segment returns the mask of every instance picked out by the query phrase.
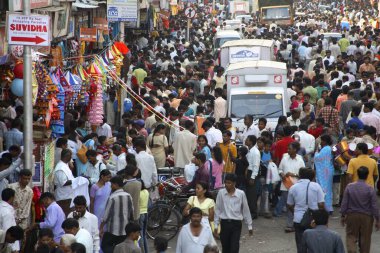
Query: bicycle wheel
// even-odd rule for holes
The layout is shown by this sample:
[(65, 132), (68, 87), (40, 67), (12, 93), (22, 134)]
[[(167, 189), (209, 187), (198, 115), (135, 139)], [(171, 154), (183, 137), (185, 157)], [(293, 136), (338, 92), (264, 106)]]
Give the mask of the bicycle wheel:
[(164, 237), (165, 239), (170, 240), (176, 236), (180, 228), (181, 222), (181, 216), (178, 210), (174, 209), (169, 205), (163, 204), (159, 204), (154, 206), (148, 211), (147, 234), (150, 239), (154, 239), (158, 236)]

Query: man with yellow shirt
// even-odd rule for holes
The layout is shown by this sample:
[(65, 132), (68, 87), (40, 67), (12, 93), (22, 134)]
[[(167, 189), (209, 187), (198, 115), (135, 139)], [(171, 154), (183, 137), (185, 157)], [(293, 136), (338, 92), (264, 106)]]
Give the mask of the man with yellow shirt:
[(371, 186), (374, 187), (374, 183), (376, 180), (378, 176), (378, 172), (377, 163), (374, 159), (370, 158), (368, 154), (368, 145), (365, 143), (358, 143), (356, 149), (356, 158), (351, 159), (348, 165), (348, 168), (347, 173), (349, 177), (349, 182), (355, 182), (359, 180), (358, 176), (357, 171), (361, 166), (367, 167), (369, 172), (368, 176), (366, 180), (366, 183)]
[(338, 44), (342, 53), (346, 53), (347, 51), (347, 49), (350, 44), (349, 40), (345, 37), (345, 34), (342, 34), (342, 38), (338, 41)]
[(225, 162), (224, 169), (223, 173), (234, 173), (234, 169), (233, 162), (237, 156), (237, 149), (235, 143), (231, 142), (231, 138), (232, 134), (229, 130), (227, 130), (222, 133), (223, 141), (223, 143), (220, 143), (219, 146), (221, 150), (224, 162)]

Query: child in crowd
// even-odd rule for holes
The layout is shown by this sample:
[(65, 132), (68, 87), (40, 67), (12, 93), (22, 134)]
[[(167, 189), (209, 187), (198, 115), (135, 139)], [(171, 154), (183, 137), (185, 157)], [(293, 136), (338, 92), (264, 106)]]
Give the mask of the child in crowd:
[(105, 160), (109, 160), (110, 156), (110, 153), (108, 145), (106, 143), (107, 137), (105, 136), (99, 136), (98, 139), (99, 145), (97, 146), (96, 153), (97, 151), (98, 155), (102, 155), (103, 159)]

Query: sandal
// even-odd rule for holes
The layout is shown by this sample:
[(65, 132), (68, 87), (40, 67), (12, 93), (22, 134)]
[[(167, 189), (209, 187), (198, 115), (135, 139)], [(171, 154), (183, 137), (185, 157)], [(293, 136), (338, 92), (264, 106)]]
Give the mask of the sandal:
[(286, 227), (285, 229), (285, 233), (290, 233), (295, 232), (295, 229), (291, 227)]

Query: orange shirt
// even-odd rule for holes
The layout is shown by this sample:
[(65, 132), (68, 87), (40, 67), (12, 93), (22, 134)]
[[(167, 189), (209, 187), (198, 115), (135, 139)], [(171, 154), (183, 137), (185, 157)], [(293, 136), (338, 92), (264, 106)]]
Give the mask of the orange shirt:
[[(219, 146), (222, 152), (223, 159), (225, 163), (224, 168), (224, 173), (234, 173), (233, 168), (234, 168), (233, 164), (233, 160), (237, 157), (237, 149), (235, 143), (230, 142), (229, 144), (220, 143)], [(231, 153), (233, 157), (231, 157), (230, 153)]]
[(340, 109), (342, 102), (347, 100), (347, 94), (340, 94), (337, 99), (336, 104), (336, 108), (338, 111), (339, 113), (340, 111)]

